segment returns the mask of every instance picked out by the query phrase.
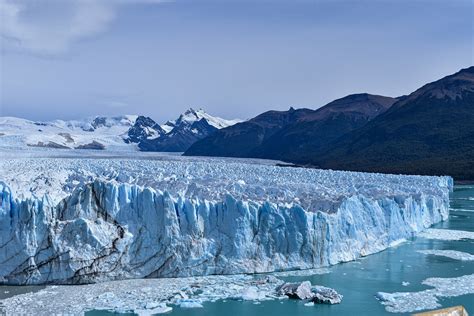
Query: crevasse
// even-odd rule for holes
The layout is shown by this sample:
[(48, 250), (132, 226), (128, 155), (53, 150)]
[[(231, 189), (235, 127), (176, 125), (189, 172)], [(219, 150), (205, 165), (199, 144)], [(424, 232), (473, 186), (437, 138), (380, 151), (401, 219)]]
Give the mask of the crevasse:
[(55, 203), (46, 195), (41, 198), (16, 199), (6, 183), (0, 182), (0, 281), (5, 284), (39, 284), (52, 283), (77, 284), (119, 279), (154, 277), (173, 277), (218, 274), (257, 273), (285, 270), (315, 268), (352, 260), (383, 250), (396, 242), (410, 237), (435, 223), (447, 218), (449, 211), (449, 191), (453, 185), (450, 177), (433, 178), (432, 185), (439, 189), (403, 196), (378, 195), (374, 197), (357, 194), (348, 196), (338, 203), (334, 212), (308, 211), (295, 204), (238, 200), (228, 194), (220, 202), (172, 195), (148, 187), (98, 180), (78, 187), (59, 203)]

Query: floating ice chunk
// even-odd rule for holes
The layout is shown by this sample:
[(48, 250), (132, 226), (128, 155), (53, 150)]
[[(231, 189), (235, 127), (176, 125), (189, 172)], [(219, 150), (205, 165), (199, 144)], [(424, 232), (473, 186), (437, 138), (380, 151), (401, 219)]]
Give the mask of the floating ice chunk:
[(390, 245), (392, 247), (396, 247), (406, 242), (407, 240), (404, 238), (402, 238), (391, 242)]
[[(457, 212), (455, 211), (466, 212), (474, 212), (474, 209), (470, 209), (458, 208), (451, 208), (448, 210), (452, 211)], [(452, 216), (455, 217), (459, 217), (457, 216)]]
[(172, 311), (172, 307), (170, 307), (165, 304), (159, 304), (159, 305), (153, 308), (149, 309), (136, 309), (135, 308), (134, 313), (140, 316), (149, 316), (158, 314), (162, 314), (167, 313)]
[(285, 295), (291, 298), (297, 298), (303, 300), (307, 299), (311, 299), (314, 295), (311, 289), (311, 284), (308, 280), (300, 283), (286, 283), (277, 288), (277, 293), (280, 295)]
[(464, 252), (452, 250), (421, 250), (417, 252), (424, 254), (447, 257), (452, 259), (464, 261), (474, 261), (474, 255)]
[(280, 286), (276, 290), (278, 294), (287, 296), (291, 298), (295, 298), (303, 300), (310, 300), (314, 303), (321, 304), (339, 304), (342, 300), (343, 296), (338, 293), (333, 289), (327, 287), (321, 286), (311, 286), (311, 284), (308, 280), (300, 283), (286, 283)]
[(315, 303), (311, 301), (312, 302), (308, 302), (303, 305), (309, 307), (311, 306), (314, 306), (315, 304)]
[(404, 281), (402, 282), (402, 286), (409, 286), (410, 284), (410, 282)]
[(247, 301), (258, 300), (262, 300), (266, 298), (266, 293), (261, 291), (259, 291), (257, 287), (251, 287), (244, 289), (244, 290), (241, 295), (241, 297), (242, 299)]
[(182, 308), (203, 308), (203, 306), (201, 302), (197, 300), (189, 299), (184, 299), (179, 301), (178, 300), (178, 305)]
[(474, 239), (474, 232), (464, 231), (460, 230), (438, 229), (431, 228), (424, 231), (417, 236), (429, 239), (435, 239), (453, 241), (465, 239)]
[(337, 304), (341, 303), (343, 296), (335, 291), (334, 289), (322, 286), (314, 286), (312, 287), (312, 291), (314, 294), (314, 298), (313, 296), (312, 300), (314, 303), (323, 304)]
[(416, 311), (439, 308), (441, 306), (438, 300), (439, 298), (460, 296), (462, 295), (474, 293), (474, 274), (453, 278), (428, 278), (421, 283), (425, 284), (434, 288), (417, 292), (399, 292), (393, 293), (377, 292), (376, 297), (385, 306), (387, 311), (395, 313), (408, 313)]

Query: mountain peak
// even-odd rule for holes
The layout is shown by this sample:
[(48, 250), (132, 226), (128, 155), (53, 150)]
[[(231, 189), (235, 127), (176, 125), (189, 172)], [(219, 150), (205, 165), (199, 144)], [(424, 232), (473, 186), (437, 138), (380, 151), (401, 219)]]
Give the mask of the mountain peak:
[(187, 115), (193, 115), (197, 117), (197, 116), (201, 115), (206, 114), (205, 109), (204, 111), (201, 107), (196, 110), (192, 107), (191, 107), (185, 111), (182, 115), (186, 116)]
[(136, 122), (135, 127), (128, 132), (128, 140), (137, 143), (140, 149), (146, 151), (184, 151), (194, 142), (209, 135), (219, 129), (229, 126), (238, 122), (238, 120), (231, 121), (212, 116), (208, 114), (201, 108), (197, 110), (191, 107), (185, 111), (175, 120), (171, 120), (161, 125), (156, 124), (153, 120), (147, 117), (139, 117)]
[(449, 75), (438, 80), (427, 84), (412, 93), (395, 105), (395, 108), (401, 107), (413, 100), (423, 97), (438, 99), (445, 99), (453, 101), (457, 100), (458, 98), (462, 99), (465, 95), (474, 93), (474, 66), (472, 66), (461, 70), (451, 75)]
[(474, 66), (472, 66), (465, 68), (461, 69), (458, 73), (467, 73), (474, 74)]

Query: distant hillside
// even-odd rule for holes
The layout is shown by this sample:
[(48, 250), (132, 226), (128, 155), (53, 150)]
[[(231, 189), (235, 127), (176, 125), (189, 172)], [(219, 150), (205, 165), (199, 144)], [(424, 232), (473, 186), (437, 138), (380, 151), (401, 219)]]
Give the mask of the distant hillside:
[(267, 139), (258, 149), (254, 151), (256, 156), (264, 158), (268, 158), (292, 161), (302, 163), (311, 161), (313, 157), (320, 155), (328, 144), (345, 134), (365, 125), (366, 123), (387, 110), (397, 99), (381, 96), (366, 94), (355, 94), (336, 100), (317, 110), (300, 121), (287, 125)]
[(438, 175), (445, 174), (452, 176), (459, 180), (474, 180), (474, 67), (470, 67), (432, 83), (426, 85), (396, 103), (385, 113), (379, 116), (363, 127), (343, 137), (329, 146), (324, 154), (320, 156), (313, 156), (310, 162), (320, 167), (349, 170)]
[(257, 157), (256, 152), (264, 142), (281, 129), (288, 125), (302, 120), (309, 115), (313, 114), (314, 110), (304, 109), (300, 109), (296, 110), (291, 108), (287, 111), (269, 111), (259, 115), (254, 118), (220, 130), (208, 137), (194, 143), (185, 153), (185, 155), (197, 156), (201, 155), (206, 156), (249, 157)]
[(366, 94), (351, 95), (332, 102), (315, 111), (306, 109), (280, 112), (274, 111), (266, 112), (248, 121), (219, 131), (195, 143), (185, 154), (190, 155), (249, 157), (276, 159), (323, 168), (392, 173), (438, 175), (450, 175), (459, 180), (474, 180), (474, 66), (431, 83), (406, 96), (397, 99)]
[(313, 155), (330, 142), (346, 133), (366, 124), (369, 120), (384, 112), (397, 100), (392, 98), (365, 94), (356, 94), (334, 101), (317, 110), (303, 109), (283, 111), (268, 111), (248, 121), (221, 130), (191, 146), (185, 155), (226, 156), (241, 157), (266, 158), (301, 162), (310, 160)]

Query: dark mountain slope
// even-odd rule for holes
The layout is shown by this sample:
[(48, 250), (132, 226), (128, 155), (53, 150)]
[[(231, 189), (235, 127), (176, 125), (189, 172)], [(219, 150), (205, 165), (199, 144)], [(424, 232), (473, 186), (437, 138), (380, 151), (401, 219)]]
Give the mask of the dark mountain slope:
[(256, 156), (264, 158), (270, 158), (291, 161), (301, 163), (306, 163), (312, 161), (314, 157), (320, 155), (325, 150), (326, 146), (336, 139), (347, 133), (365, 125), (366, 123), (387, 110), (397, 99), (381, 96), (366, 94), (354, 94), (334, 101), (319, 109), (304, 118), (304, 120), (286, 126), (266, 140), (255, 152)]
[(202, 155), (207, 156), (247, 157), (255, 157), (254, 151), (267, 139), (284, 127), (292, 123), (303, 120), (306, 116), (313, 114), (314, 110), (304, 109), (300, 109), (296, 110), (292, 108), (287, 111), (269, 111), (249, 120), (217, 131), (211, 135), (193, 144), (185, 153), (185, 155), (196, 156)]
[(315, 155), (319, 155), (321, 150), (329, 143), (339, 137), (351, 131), (364, 125), (374, 117), (386, 111), (397, 99), (366, 94), (355, 94), (336, 100), (317, 110), (301, 109), (278, 112), (274, 111), (266, 112), (248, 121), (221, 130), (209, 137), (195, 143), (185, 154), (190, 155), (246, 157), (277, 159), (299, 162), (310, 162)]
[(143, 151), (155, 151), (178, 152), (182, 152), (189, 148), (189, 146), (198, 140), (204, 138), (218, 130), (219, 129), (211, 125), (203, 118), (202, 118), (184, 126), (182, 125), (177, 125), (171, 132), (159, 138), (143, 140), (139, 145), (139, 148)]
[(420, 174), (448, 174), (460, 180), (467, 179), (474, 180), (474, 67), (470, 67), (455, 74), (426, 85), (396, 103), (386, 112), (373, 120), (363, 127), (341, 138), (329, 146), (327, 152), (318, 157), (314, 156), (310, 162), (324, 168), (365, 171)]

